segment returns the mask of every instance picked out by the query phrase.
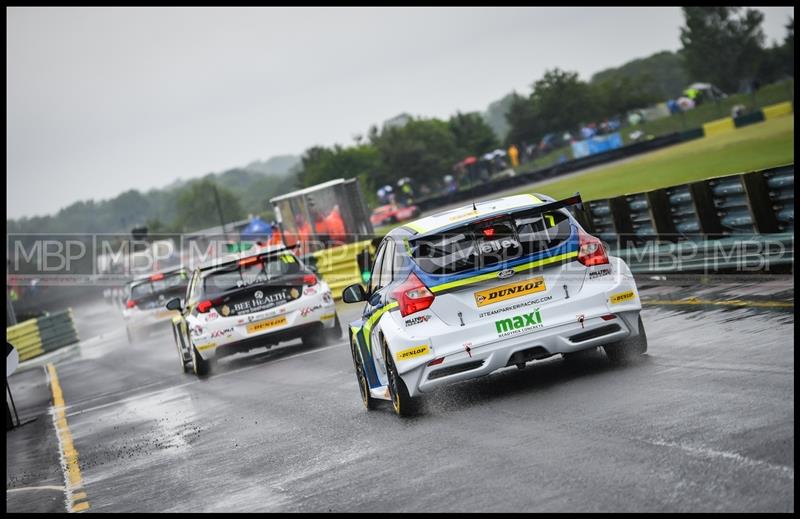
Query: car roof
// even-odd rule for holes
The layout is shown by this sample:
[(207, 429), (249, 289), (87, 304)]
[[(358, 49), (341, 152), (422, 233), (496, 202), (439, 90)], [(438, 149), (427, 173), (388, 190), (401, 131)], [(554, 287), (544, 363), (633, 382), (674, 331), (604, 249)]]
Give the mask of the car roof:
[(250, 251), (251, 250), (235, 253), (231, 253), (215, 258), (208, 260), (197, 267), (202, 271), (217, 268), (232, 262), (250, 257), (257, 256), (282, 251), (291, 253), (291, 250), (281, 243), (280, 245), (269, 246), (265, 248), (261, 248), (254, 252)]
[(188, 269), (182, 265), (181, 265), (161, 270), (147, 274), (141, 275), (128, 282), (128, 284), (132, 284), (137, 283), (148, 280), (154, 275), (160, 273), (166, 275), (171, 274), (182, 271), (182, 270), (188, 272)]
[(495, 214), (542, 204), (546, 201), (533, 194), (524, 194), (504, 197), (475, 203), (475, 210), (472, 204), (440, 212), (405, 224), (401, 227), (407, 228), (413, 234), (431, 233), (452, 226), (457, 223), (462, 224), (467, 224)]

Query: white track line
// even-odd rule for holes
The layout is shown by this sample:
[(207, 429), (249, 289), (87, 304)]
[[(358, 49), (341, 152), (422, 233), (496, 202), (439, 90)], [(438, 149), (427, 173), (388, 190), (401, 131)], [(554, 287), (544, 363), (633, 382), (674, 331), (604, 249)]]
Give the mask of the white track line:
[(11, 488), (7, 488), (7, 493), (14, 492), (36, 490), (50, 490), (65, 491), (65, 486), (46, 485), (42, 485), (44, 486), (27, 487)]
[(716, 459), (725, 459), (739, 464), (778, 472), (792, 480), (794, 479), (794, 469), (788, 466), (775, 464), (747, 457), (735, 452), (717, 450), (706, 447), (698, 447), (660, 439), (652, 439), (640, 438), (640, 441), (653, 445), (680, 449), (688, 453), (702, 456), (707, 458)]

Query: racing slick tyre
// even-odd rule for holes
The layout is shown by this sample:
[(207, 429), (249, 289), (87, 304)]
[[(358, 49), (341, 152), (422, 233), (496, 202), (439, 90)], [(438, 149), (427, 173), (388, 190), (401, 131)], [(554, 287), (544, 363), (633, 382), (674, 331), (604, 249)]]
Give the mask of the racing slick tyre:
[(326, 342), (331, 343), (338, 341), (341, 337), (342, 333), (342, 329), (338, 314), (336, 314), (335, 319), (335, 324), (333, 328), (324, 330)]
[(350, 336), (350, 347), (362, 401), (362, 402), (367, 410), (375, 410), (378, 406), (378, 401), (372, 397), (370, 392), (366, 374), (360, 356), (356, 350), (355, 342), (351, 333)]
[(638, 319), (639, 334), (635, 337), (631, 337), (615, 343), (603, 346), (608, 359), (615, 364), (621, 364), (635, 360), (647, 351), (647, 339), (641, 316)]
[(196, 375), (201, 376), (207, 375), (210, 371), (210, 367), (211, 363), (210, 360), (204, 360), (199, 354), (195, 346), (193, 344), (191, 347), (193, 368)]
[(381, 336), (382, 345), (386, 364), (386, 368), (389, 392), (393, 409), (398, 416), (407, 417), (411, 417), (417, 415), (420, 410), (420, 400), (410, 396), (406, 386), (402, 379), (398, 374), (389, 349), (382, 335)]
[(189, 365), (189, 360), (185, 359), (184, 354), (183, 340), (176, 326), (172, 324), (173, 335), (176, 347), (179, 357), (179, 361), (183, 372), (187, 374), (190, 370)]

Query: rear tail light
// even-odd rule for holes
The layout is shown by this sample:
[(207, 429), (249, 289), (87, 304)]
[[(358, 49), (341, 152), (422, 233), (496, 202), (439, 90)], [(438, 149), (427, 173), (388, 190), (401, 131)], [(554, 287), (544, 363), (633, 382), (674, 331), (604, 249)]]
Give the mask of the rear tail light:
[(150, 281), (154, 281), (161, 280), (164, 278), (164, 274), (162, 273), (158, 273), (151, 276), (149, 277)]
[(434, 294), (424, 285), (413, 272), (408, 277), (392, 294), (399, 304), (400, 312), (403, 317), (425, 309), (429, 308), (433, 302), (435, 298)]
[(610, 315), (605, 315), (601, 317), (602, 319), (606, 321), (611, 320), (616, 318), (617, 317), (613, 314), (608, 314)]
[(305, 274), (303, 278), (303, 282), (305, 285), (312, 286), (316, 284), (317, 282), (317, 277), (313, 274)]
[(605, 249), (601, 241), (597, 238), (582, 232), (580, 234), (580, 243), (578, 255), (578, 261), (586, 266), (591, 266), (604, 264), (608, 264), (609, 262)]
[(128, 300), (126, 304), (126, 307), (129, 309), (134, 308), (136, 305), (136, 301), (134, 300)]

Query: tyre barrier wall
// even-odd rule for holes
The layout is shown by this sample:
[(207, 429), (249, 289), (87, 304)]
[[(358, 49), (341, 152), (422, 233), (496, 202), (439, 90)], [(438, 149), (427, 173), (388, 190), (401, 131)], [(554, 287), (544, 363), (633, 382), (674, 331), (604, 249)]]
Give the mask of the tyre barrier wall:
[[(635, 273), (725, 269), (745, 266), (748, 270), (769, 270), (774, 266), (793, 265), (794, 164), (783, 166), (746, 173), (718, 177), (656, 190), (585, 202), (582, 210), (574, 210), (574, 215), (585, 229), (607, 243), (612, 254), (623, 257)], [(366, 247), (374, 257), (375, 249), (372, 240), (365, 240), (312, 253), (303, 260), (316, 265), (317, 271), (330, 286), (335, 298), (340, 300), (343, 287), (362, 282), (356, 255)]]
[(20, 362), (77, 342), (79, 338), (74, 325), (72, 311), (69, 307), (67, 310), (43, 316), (36, 319), (31, 319), (7, 328), (7, 340), (18, 350)]
[(443, 195), (417, 200), (416, 205), (423, 211), (437, 208), (445, 205), (484, 197), (497, 192), (560, 176), (560, 175), (667, 147), (691, 140), (734, 130), (741, 127), (793, 113), (793, 102), (787, 102), (771, 105), (736, 118), (727, 117), (706, 123), (701, 127), (661, 136), (645, 141), (638, 142), (605, 152), (595, 154), (510, 177), (486, 182), (450, 195)]
[(576, 216), (587, 230), (603, 240), (611, 242), (623, 237), (642, 242), (656, 239), (675, 242), (703, 238), (715, 239), (734, 235), (792, 233), (794, 226), (794, 164), (746, 173), (723, 176), (641, 193), (627, 194), (607, 199), (593, 200), (585, 203), (582, 211), (576, 212)]

